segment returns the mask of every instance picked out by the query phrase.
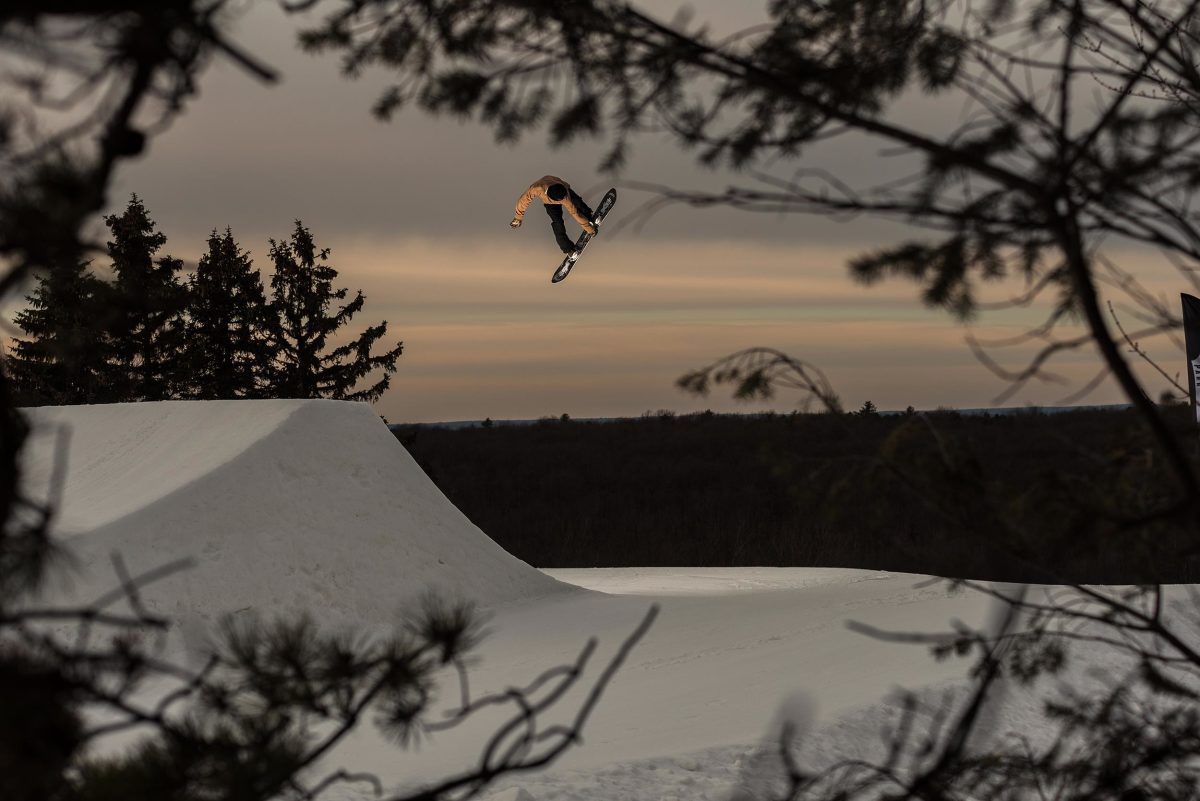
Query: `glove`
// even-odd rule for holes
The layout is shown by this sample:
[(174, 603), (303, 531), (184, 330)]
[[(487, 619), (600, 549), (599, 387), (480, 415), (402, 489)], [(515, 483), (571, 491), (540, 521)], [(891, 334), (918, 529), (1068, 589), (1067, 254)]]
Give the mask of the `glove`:
[(597, 232), (595, 225), (588, 225), (584, 226), (584, 230), (590, 235), (594, 236)]
[(510, 227), (514, 229), (519, 228), (522, 223), (521, 219), (514, 217), (510, 223)]

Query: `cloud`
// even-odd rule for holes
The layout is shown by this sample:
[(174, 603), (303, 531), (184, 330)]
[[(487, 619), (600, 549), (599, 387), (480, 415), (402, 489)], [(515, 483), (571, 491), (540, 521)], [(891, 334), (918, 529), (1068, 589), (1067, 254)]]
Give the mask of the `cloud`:
[[(870, 397), (881, 407), (987, 404), (1005, 385), (974, 361), (963, 343), (963, 329), (944, 315), (921, 307), (918, 286), (899, 280), (863, 288), (846, 277), (847, 257), (913, 233), (908, 228), (864, 217), (838, 224), (822, 217), (671, 207), (635, 230), (601, 235), (566, 282), (553, 286), (548, 279), (559, 259), (543, 213), (533, 207), (522, 230), (508, 230), (514, 201), (530, 181), (546, 173), (560, 174), (591, 199), (622, 179), (595, 173), (603, 147), (593, 141), (551, 151), (541, 131), (512, 146), (496, 145), (490, 132), (478, 125), (406, 111), (388, 125), (372, 119), (368, 109), (390, 77), (377, 71), (352, 82), (339, 76), (335, 59), (303, 55), (295, 45), (296, 18), (283, 18), (275, 3), (248, 4), (235, 36), (239, 43), (284, 74), (282, 86), (264, 86), (219, 58), (200, 80), (200, 96), (172, 128), (154, 139), (149, 154), (119, 174), (112, 211), (122, 207), (129, 191), (142, 195), (176, 255), (195, 260), (210, 229), (228, 226), (265, 271), (268, 237), (286, 238), (299, 217), (331, 253), (341, 285), (364, 290), (368, 303), (356, 322), (390, 321), (389, 335), (407, 343), (394, 389), (377, 405), (392, 420), (521, 417), (567, 412), (575, 416), (625, 415), (652, 409), (743, 409), (723, 395), (694, 400), (673, 388), (675, 377), (739, 348), (761, 345), (782, 349), (821, 365), (851, 407)], [(820, 166), (852, 184), (874, 183), (906, 173), (912, 162), (880, 156), (878, 143), (861, 137), (835, 140), (771, 167), (782, 176), (798, 166)], [(665, 139), (642, 138), (624, 177), (685, 188), (717, 190), (749, 180), (742, 174), (703, 171)], [(760, 21), (764, 8), (706, 0), (697, 5), (696, 21), (709, 20), (716, 36)], [(955, 101), (919, 101), (899, 109), (905, 119), (928, 130), (954, 122), (962, 110)], [(1014, 334), (1043, 319), (1045, 304), (988, 318), (989, 331)], [(1082, 350), (1059, 359), (1071, 380), (1085, 381), (1099, 362)], [(609, 225), (634, 215), (647, 194), (623, 190)], [(1062, 387), (1034, 387), (1014, 401), (1050, 402), (1063, 393)], [(645, 4), (663, 19), (671, 19), (677, 4), (659, 0)], [(992, 299), (1006, 298), (1021, 288), (1008, 283), (985, 289)], [(1015, 367), (1028, 355), (1018, 351), (1003, 355)], [(780, 397), (774, 408), (793, 409), (796, 398)], [(1094, 398), (1120, 399), (1107, 388)], [(1156, 287), (1174, 287), (1169, 274)]]

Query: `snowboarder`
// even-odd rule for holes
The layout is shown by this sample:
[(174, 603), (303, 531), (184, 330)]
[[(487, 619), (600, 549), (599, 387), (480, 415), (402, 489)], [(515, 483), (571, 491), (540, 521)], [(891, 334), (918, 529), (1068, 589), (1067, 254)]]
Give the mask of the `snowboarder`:
[(521, 227), (523, 215), (532, 201), (536, 197), (541, 199), (551, 220), (551, 226), (558, 245), (563, 253), (569, 255), (575, 251), (577, 244), (567, 236), (563, 214), (564, 207), (588, 234), (595, 235), (597, 229), (593, 223), (593, 213), (582, 198), (563, 179), (550, 175), (546, 175), (535, 182), (521, 195), (516, 204), (514, 217), (510, 224), (513, 229)]

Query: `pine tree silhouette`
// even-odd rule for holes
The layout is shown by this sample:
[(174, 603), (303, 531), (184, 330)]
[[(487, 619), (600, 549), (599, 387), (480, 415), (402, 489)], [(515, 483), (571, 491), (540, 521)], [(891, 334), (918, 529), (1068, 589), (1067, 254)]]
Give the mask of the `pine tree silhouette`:
[(105, 368), (106, 349), (109, 345), (103, 329), (106, 285), (89, 271), (87, 262), (53, 268), (38, 276), (38, 285), (26, 299), (28, 306), (14, 316), (14, 321), (29, 338), (15, 338), (7, 364), (14, 385), (16, 402), (22, 405), (65, 405), (104, 402), (110, 395)]
[(154, 257), (166, 241), (165, 235), (158, 231), (140, 199), (133, 194), (123, 214), (104, 217), (113, 237), (107, 245), (115, 278), (112, 295), (114, 322), (111, 328), (113, 339), (113, 376), (117, 400), (132, 401), (177, 398), (177, 385), (182, 378), (179, 361), (184, 336), (183, 315), (187, 300), (186, 287), (177, 279), (183, 261), (168, 256)]
[[(270, 339), (274, 351), (270, 371), (270, 394), (276, 397), (315, 398), (372, 401), (380, 397), (390, 384), (390, 377), (403, 350), (403, 342), (381, 354), (372, 357), (371, 349), (386, 333), (386, 321), (368, 328), (354, 340), (331, 349), (329, 338), (363, 308), (365, 299), (361, 291), (349, 302), (333, 312), (332, 303), (346, 299), (347, 289), (333, 289), (333, 282), (338, 272), (327, 263), (329, 249), (318, 250), (309, 231), (298, 219), (289, 242), (270, 241), (275, 272), (271, 279)], [(352, 391), (360, 381), (376, 370), (383, 370), (383, 376), (364, 389)]]
[(198, 399), (226, 399), (262, 396), (262, 377), (269, 355), (264, 328), (266, 324), (266, 302), (260, 276), (247, 252), (240, 248), (227, 227), (221, 236), (214, 229), (208, 240), (208, 251), (199, 261), (196, 272), (189, 282), (188, 320), (183, 362), (187, 369), (186, 395)]

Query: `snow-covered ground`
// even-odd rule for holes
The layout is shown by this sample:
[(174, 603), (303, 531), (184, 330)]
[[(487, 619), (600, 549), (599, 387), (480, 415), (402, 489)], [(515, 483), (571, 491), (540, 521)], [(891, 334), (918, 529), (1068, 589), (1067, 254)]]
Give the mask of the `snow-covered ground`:
[[(570, 663), (593, 635), (600, 643), (588, 671), (543, 724), (569, 721), (603, 665), (654, 604), (660, 616), (616, 676), (584, 730), (584, 741), (544, 772), (506, 777), (493, 791), (497, 800), (727, 798), (740, 771), (757, 770), (756, 753), (788, 717), (808, 727), (803, 756), (813, 768), (834, 758), (878, 752), (882, 727), (895, 711), (895, 688), (917, 689), (929, 696), (962, 691), (968, 662), (934, 660), (923, 646), (888, 644), (846, 628), (849, 620), (898, 631), (945, 631), (951, 619), (982, 626), (996, 611), (977, 593), (950, 594), (945, 584), (927, 577), (857, 570), (801, 568), (536, 570), (503, 551), (450, 504), (366, 405), (324, 401), (148, 402), (29, 410), (37, 430), (26, 456), (29, 486), (37, 494), (53, 492), (56, 465), (62, 472), (59, 530), (78, 561), (48, 592), (53, 598), (95, 598), (115, 585), (111, 554), (119, 553), (134, 574), (186, 557), (192, 564), (145, 589), (145, 605), (178, 621), (176, 646), (186, 658), (197, 659), (210, 626), (221, 616), (251, 609), (266, 615), (307, 610), (326, 626), (387, 626), (404, 603), (426, 588), (475, 600), (487, 611), (489, 632), (471, 676), (476, 694), (524, 685), (550, 667)], [(391, 787), (429, 781), (470, 769), (499, 719), (496, 712), (434, 737), (408, 753), (385, 741), (368, 724), (331, 756), (328, 765), (371, 771)], [(1012, 727), (1028, 735), (1042, 727), (1033, 699), (1012, 695), (995, 715), (995, 734)], [(348, 786), (329, 796), (357, 797)]]
[[(309, 607), (328, 623), (388, 623), (404, 601), (428, 586), (489, 605), (573, 590), (511, 557), (462, 515), (424, 474), (367, 404), (285, 400), (281, 401), (191, 401), (30, 409), (34, 430), (26, 466), (34, 493), (45, 495), (56, 466), (66, 467), (57, 530), (80, 561), (82, 569), (69, 578), (80, 597), (95, 597), (117, 583), (109, 555), (118, 551), (135, 575), (186, 556), (194, 566), (148, 588), (145, 597), (151, 611), (196, 623), (210, 623), (222, 614), (250, 608), (271, 615)], [(65, 436), (65, 459), (55, 447)]]

